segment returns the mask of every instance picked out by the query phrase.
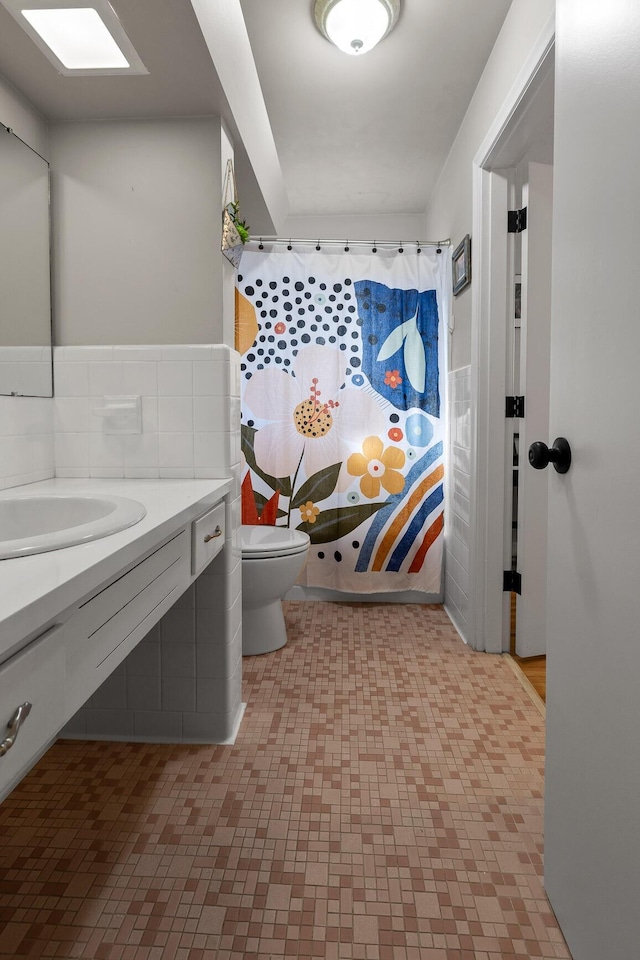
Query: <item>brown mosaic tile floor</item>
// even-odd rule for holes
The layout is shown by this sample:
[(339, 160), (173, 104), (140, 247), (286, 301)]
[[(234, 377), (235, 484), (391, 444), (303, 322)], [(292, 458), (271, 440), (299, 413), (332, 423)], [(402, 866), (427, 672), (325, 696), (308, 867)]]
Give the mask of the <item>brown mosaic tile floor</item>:
[(58, 743), (0, 807), (0, 956), (97, 960), (264, 960), (293, 957), (322, 957), (331, 960), (549, 960), (570, 957), (541, 887), (543, 726), (540, 715), (505, 660), (471, 652), (461, 643), (439, 607), (288, 603), (289, 643), (282, 651), (244, 661), (247, 713), (235, 747)]

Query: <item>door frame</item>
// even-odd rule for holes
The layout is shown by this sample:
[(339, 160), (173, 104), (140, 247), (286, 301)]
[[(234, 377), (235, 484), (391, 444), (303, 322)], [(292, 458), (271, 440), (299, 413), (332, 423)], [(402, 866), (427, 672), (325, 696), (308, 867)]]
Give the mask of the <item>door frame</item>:
[(469, 567), (470, 631), (467, 641), (475, 649), (492, 653), (503, 653), (509, 633), (509, 594), (503, 593), (502, 582), (507, 543), (510, 549), (511, 503), (507, 502), (505, 478), (511, 451), (505, 428), (505, 408), (508, 334), (507, 329), (508, 308), (513, 295), (509, 287), (509, 247), (506, 226), (510, 190), (509, 178), (499, 171), (509, 164), (504, 161), (511, 140), (531, 109), (539, 90), (553, 68), (555, 47), (555, 14), (552, 14), (534, 43), (502, 107), (485, 137), (473, 161), (473, 201), (474, 273), (478, 282), (472, 285), (470, 558)]

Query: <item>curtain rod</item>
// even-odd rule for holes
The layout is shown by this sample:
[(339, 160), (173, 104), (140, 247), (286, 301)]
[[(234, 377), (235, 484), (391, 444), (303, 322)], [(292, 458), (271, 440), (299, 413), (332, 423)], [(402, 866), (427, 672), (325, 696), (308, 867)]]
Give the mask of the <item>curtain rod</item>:
[(375, 252), (378, 245), (384, 247), (397, 247), (401, 250), (405, 244), (414, 245), (418, 247), (427, 246), (434, 246), (439, 247), (451, 245), (451, 239), (437, 241), (403, 240), (398, 241), (382, 240), (360, 240), (293, 238), (270, 236), (250, 236), (249, 242), (275, 244), (286, 244), (290, 246), (294, 244), (316, 244), (316, 250), (323, 244), (342, 244), (347, 251), (351, 245), (359, 245), (372, 246)]

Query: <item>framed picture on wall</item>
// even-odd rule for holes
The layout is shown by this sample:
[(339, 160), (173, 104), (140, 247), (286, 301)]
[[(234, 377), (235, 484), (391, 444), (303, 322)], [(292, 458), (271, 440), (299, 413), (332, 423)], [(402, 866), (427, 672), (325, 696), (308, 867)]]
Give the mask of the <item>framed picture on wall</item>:
[(452, 255), (452, 267), (453, 293), (455, 297), (471, 283), (471, 242), (470, 235), (467, 234), (455, 249)]

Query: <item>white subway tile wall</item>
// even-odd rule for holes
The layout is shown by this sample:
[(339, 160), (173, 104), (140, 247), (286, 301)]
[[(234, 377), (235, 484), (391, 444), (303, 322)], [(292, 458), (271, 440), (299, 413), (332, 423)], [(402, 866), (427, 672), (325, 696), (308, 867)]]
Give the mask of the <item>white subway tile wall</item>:
[(53, 400), (49, 398), (0, 396), (0, 490), (54, 477), (54, 425)]
[(469, 589), (468, 585), (469, 565), (470, 450), (471, 424), (471, 368), (467, 366), (449, 373), (448, 381), (449, 413), (449, 508), (445, 541), (446, 547), (445, 572), (445, 607), (461, 636), (466, 640), (469, 630)]
[[(54, 349), (55, 417), (56, 432), (55, 447), (56, 475), (62, 477), (187, 478), (220, 478), (230, 476), (230, 468), (239, 461), (239, 431), (240, 415), (238, 355), (225, 345), (190, 345), (109, 346), (99, 347), (59, 347)], [(94, 412), (102, 406), (104, 396), (140, 395), (142, 399), (142, 434), (109, 434), (105, 418)]]
[[(224, 742), (234, 738), (242, 713), (241, 683), (242, 667), (240, 516), (240, 355), (223, 345), (181, 345), (171, 346), (62, 347), (55, 350), (56, 475), (143, 478), (233, 478), (233, 490), (226, 503), (226, 546), (64, 729), (63, 736), (72, 737), (180, 742)], [(108, 434), (103, 431), (104, 419), (92, 413), (104, 395), (142, 395), (142, 434)]]

